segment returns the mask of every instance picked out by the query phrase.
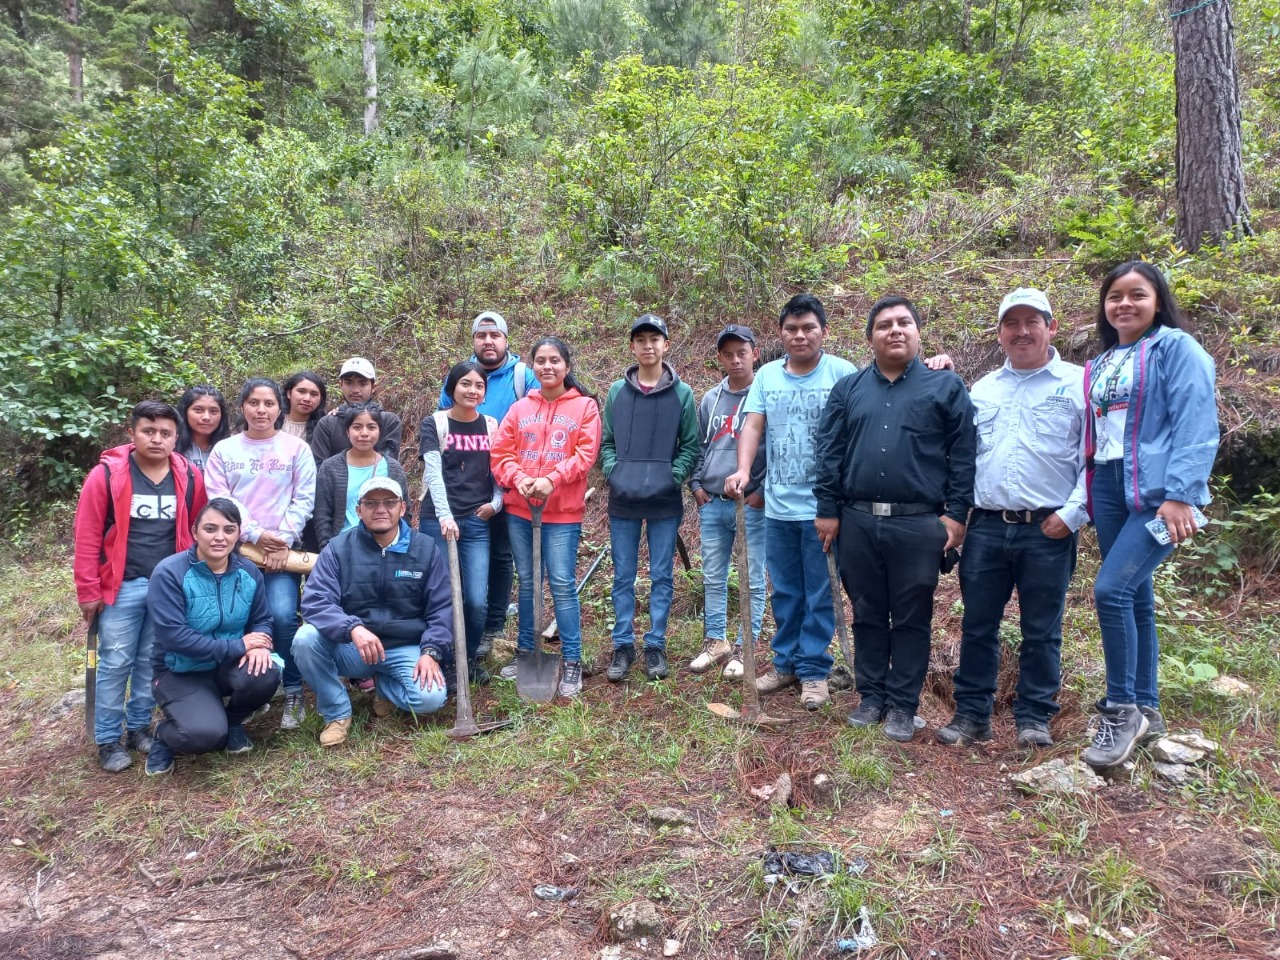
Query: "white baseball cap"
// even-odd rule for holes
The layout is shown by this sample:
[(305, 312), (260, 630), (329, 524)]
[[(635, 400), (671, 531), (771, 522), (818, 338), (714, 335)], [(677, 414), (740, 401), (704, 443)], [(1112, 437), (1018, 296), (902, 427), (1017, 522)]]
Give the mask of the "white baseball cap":
[(1015, 290), (1006, 295), (1001, 304), (998, 315), (998, 322), (1003, 320), (1006, 313), (1011, 309), (1018, 306), (1027, 306), (1036, 310), (1051, 320), (1053, 315), (1050, 304), (1045, 293), (1035, 288), (1022, 287)]
[(388, 477), (375, 477), (363, 482), (358, 491), (357, 501), (363, 500), (366, 495), (374, 491), (381, 490), (393, 493), (400, 499), (404, 499), (402, 488), (397, 481)]
[(375, 369), (371, 361), (362, 357), (353, 357), (346, 360), (340, 370), (339, 379), (350, 374), (358, 375), (370, 380), (376, 380)]

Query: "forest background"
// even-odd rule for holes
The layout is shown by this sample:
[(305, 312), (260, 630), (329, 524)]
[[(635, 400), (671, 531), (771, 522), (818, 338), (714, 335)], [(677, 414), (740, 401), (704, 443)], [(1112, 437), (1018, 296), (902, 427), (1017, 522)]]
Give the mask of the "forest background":
[[(10, 724), (4, 822), (28, 848), (6, 851), (23, 932), (51, 957), (76, 918), (137, 937), (117, 914), (91, 915), (68, 879), (58, 927), (28, 927), (32, 885), (53, 865), (82, 865), (125, 902), (134, 858), (154, 865), (199, 839), (210, 869), (173, 873), (182, 891), (271, 871), (307, 956), (375, 955), (410, 906), (337, 941), (324, 916), (409, 879), (474, 911), (473, 955), (506, 955), (485, 939), (510, 910), (516, 939), (573, 957), (603, 935), (610, 906), (644, 893), (661, 903), (669, 929), (703, 955), (817, 956), (871, 908), (889, 954), (943, 943), (953, 956), (999, 956), (1003, 937), (1046, 955), (1262, 956), (1280, 899), (1275, 574), (1280, 558), (1277, 278), (1280, 261), (1280, 2), (1114, 0), (363, 0), (2, 0), (0, 14), (0, 495), (5, 534), (0, 590)], [(904, 292), (924, 308), (926, 350), (948, 350), (969, 382), (999, 362), (992, 321), (1001, 296), (1018, 284), (1047, 289), (1063, 326), (1057, 346), (1074, 361), (1090, 355), (1098, 278), (1113, 264), (1136, 255), (1159, 264), (1218, 364), (1224, 438), (1211, 531), (1166, 568), (1159, 594), (1169, 631), (1161, 668), (1173, 715), (1220, 735), (1232, 748), (1203, 784), (1170, 793), (1144, 779), (1102, 801), (1030, 807), (1008, 795), (999, 756), (955, 796), (956, 761), (889, 751), (824, 717), (800, 736), (752, 738), (706, 726), (695, 681), (652, 695), (588, 689), (617, 715), (557, 711), (547, 725), (500, 691), (488, 705), (527, 723), (483, 762), (437, 734), (370, 733), (347, 760), (308, 756), (266, 813), (246, 800), (281, 752), (265, 751), (246, 772), (198, 767), (207, 810), (176, 791), (153, 802), (119, 786), (108, 811), (88, 770), (67, 781), (28, 762), (51, 751), (82, 765), (71, 724), (38, 721), (80, 668), (65, 556), (70, 496), (135, 401), (211, 380), (230, 395), (248, 374), (331, 373), (353, 353), (376, 361), (385, 402), (412, 426), (432, 408), (447, 366), (469, 353), (469, 318), (495, 308), (511, 321), (514, 350), (552, 332), (574, 345), (582, 377), (601, 391), (625, 363), (629, 320), (648, 310), (672, 320), (677, 368), (700, 391), (714, 381), (713, 334), (725, 322), (747, 322), (771, 338), (779, 303), (807, 288), (828, 302), (834, 350), (865, 363), (862, 315), (879, 295)], [(1191, 242), (1179, 228), (1174, 22), (1228, 11), (1233, 20), (1247, 212), (1236, 229)], [(366, 797), (319, 829), (312, 800), (347, 784), (376, 784), (382, 762), (521, 819), (531, 810), (572, 808), (573, 849), (596, 854), (596, 872), (561, 861), (555, 825), (488, 834), (483, 855), (461, 843), (426, 872), (359, 831), (357, 810), (396, 831), (412, 827), (385, 796)], [(740, 861), (754, 842), (849, 842), (851, 825), (869, 823), (883, 836), (858, 840), (889, 866), (800, 901), (762, 888)], [(754, 819), (757, 830), (710, 820), (665, 852), (635, 838), (645, 817), (618, 799), (629, 786)], [(1072, 605), (1064, 726), (1079, 734), (1100, 676), (1086, 552)], [(584, 899), (535, 921), (505, 884), (528, 867), (589, 885)], [(1206, 845), (1162, 859), (1130, 837), (1185, 811)], [(931, 696), (944, 722), (957, 609), (944, 586)], [(748, 792), (783, 768), (796, 775), (797, 803), (773, 809)], [(1209, 686), (1223, 673), (1246, 678), (1255, 695), (1225, 707)], [(836, 776), (840, 800), (824, 815), (809, 788), (821, 770)], [(236, 929), (267, 956), (279, 942), (247, 921)], [(588, 623), (607, 620), (604, 587), (586, 593)], [(699, 596), (696, 573), (679, 584), (678, 601), (691, 617)], [(983, 880), (1008, 869), (1035, 895)], [(713, 906), (701, 895), (708, 876), (730, 895)], [(1119, 949), (1103, 925), (1135, 933)], [(701, 639), (693, 619), (676, 647)], [(977, 816), (1000, 810), (1000, 832)]]

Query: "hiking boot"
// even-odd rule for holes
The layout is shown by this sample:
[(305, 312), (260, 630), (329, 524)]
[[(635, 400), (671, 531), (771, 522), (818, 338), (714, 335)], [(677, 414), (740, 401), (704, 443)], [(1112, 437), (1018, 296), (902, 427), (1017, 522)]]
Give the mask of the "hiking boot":
[(646, 677), (651, 681), (659, 681), (667, 678), (669, 674), (668, 660), (664, 649), (656, 648), (645, 648), (645, 669)]
[(482, 637), (477, 647), (475, 655), (475, 660), (483, 660), (489, 657), (492, 652), (495, 641), (504, 635), (498, 632), (485, 632)]
[(862, 728), (881, 723), (884, 717), (885, 708), (882, 703), (864, 698), (860, 704), (847, 718), (847, 722), (851, 727)]
[(1101, 700), (1097, 705), (1099, 724), (1091, 746), (1082, 753), (1083, 762), (1096, 769), (1104, 769), (1120, 765), (1131, 757), (1138, 743), (1149, 728), (1149, 721), (1135, 704), (1112, 706)]
[(612, 660), (606, 672), (607, 678), (610, 682), (616, 683), (622, 681), (627, 675), (636, 659), (636, 651), (633, 644), (625, 644), (614, 649)]
[(306, 714), (302, 692), (286, 693), (280, 726), (280, 730), (294, 730), (301, 726)]
[(228, 726), (225, 751), (230, 754), (238, 754), (253, 751), (254, 744), (247, 734), (243, 726), (238, 724)]
[(559, 696), (572, 699), (578, 697), (583, 688), (581, 663), (565, 661), (558, 689)]
[(756, 680), (756, 688), (759, 693), (770, 694), (789, 687), (799, 682), (796, 675), (789, 673), (779, 673), (775, 668), (771, 668), (769, 672), (762, 676), (758, 676)]
[(320, 734), (319, 742), (322, 747), (332, 747), (342, 744), (347, 738), (352, 725), (352, 717), (350, 716), (337, 720), (328, 722)]
[(101, 768), (106, 772), (115, 773), (121, 772), (131, 766), (133, 761), (128, 749), (120, 740), (107, 743), (98, 744), (98, 757)]
[(127, 749), (144, 754), (148, 754), (152, 747), (154, 741), (149, 729), (145, 729), (131, 730), (127, 731), (125, 742)]
[(689, 668), (694, 674), (701, 674), (706, 672), (729, 657), (733, 650), (733, 646), (727, 640), (718, 638), (706, 638), (701, 651), (691, 662)]
[(829, 702), (830, 698), (827, 680), (804, 680), (801, 684), (801, 703), (808, 711), (816, 710)]
[(393, 703), (375, 690), (372, 712), (375, 717), (379, 719), (385, 719), (391, 716), (394, 712), (395, 708)]
[(1025, 748), (1046, 748), (1053, 746), (1053, 740), (1047, 722), (1031, 720), (1017, 722), (1017, 746)]
[(914, 713), (899, 707), (891, 706), (888, 710), (883, 729), (884, 734), (891, 739), (904, 743), (911, 742), (915, 734)]
[(522, 659), (532, 656), (532, 651), (523, 651), (517, 650), (516, 656), (499, 670), (497, 674), (498, 679), (506, 681), (514, 681), (517, 677), (519, 669), (519, 664)]
[(148, 753), (145, 765), (145, 772), (147, 776), (156, 776), (170, 773), (174, 770), (175, 760), (172, 750), (166, 745), (159, 741), (155, 741)]
[(939, 742), (947, 745), (966, 744), (991, 741), (993, 737), (989, 721), (977, 721), (956, 715), (949, 724), (938, 730), (935, 735)]
[(742, 657), (740, 647), (735, 647), (734, 652), (726, 664), (722, 672), (722, 678), (728, 680), (734, 680), (741, 679), (745, 672), (745, 668)]
[(1166, 736), (1168, 732), (1168, 728), (1160, 710), (1157, 708), (1140, 704), (1139, 709), (1148, 722), (1148, 728), (1142, 739), (1144, 743)]

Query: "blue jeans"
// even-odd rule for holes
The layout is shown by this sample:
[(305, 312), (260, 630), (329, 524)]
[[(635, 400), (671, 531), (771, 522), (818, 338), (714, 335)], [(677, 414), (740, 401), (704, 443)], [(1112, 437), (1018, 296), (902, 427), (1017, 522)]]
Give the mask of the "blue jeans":
[[(541, 551), (546, 580), (549, 584), (561, 645), (562, 657), (565, 662), (581, 662), (581, 621), (579, 601), (576, 590), (576, 562), (581, 525), (577, 523), (545, 523), (541, 524)], [(507, 518), (509, 536), (515, 567), (519, 580), (519, 614), (518, 651), (532, 651), (534, 646), (533, 538), (531, 521), (510, 513)], [(542, 605), (542, 596), (535, 600)]]
[(766, 518), (767, 566), (773, 589), (772, 606), (777, 628), (772, 643), (774, 669), (781, 674), (794, 674), (802, 680), (826, 680), (834, 662), (828, 651), (835, 629), (835, 617), (826, 557), (812, 520), (790, 521)]
[(301, 579), (300, 575), (284, 572), (263, 572), (266, 600), (272, 621), (272, 633), (275, 652), (279, 653), (285, 664), (282, 680), (286, 693), (300, 693), (302, 689), (302, 678), (293, 656), (292, 649), (295, 635), (298, 629), (298, 616)]
[(1154, 608), (1153, 571), (1172, 551), (1172, 545), (1159, 545), (1144, 525), (1156, 516), (1155, 508), (1134, 512), (1124, 489), (1122, 460), (1098, 464), (1092, 483), (1094, 519), (1103, 562), (1096, 577), (1094, 591), (1107, 677), (1107, 698), (1110, 702), (1158, 707), (1157, 675), (1159, 651)]
[(122, 583), (115, 603), (104, 606), (98, 617), (98, 663), (96, 676), (94, 726), (96, 744), (118, 742), (125, 726), (129, 730), (144, 730), (150, 728), (155, 702), (152, 689), (152, 651), (155, 631), (146, 606), (148, 578), (138, 578)]
[(1018, 593), (1021, 633), (1018, 680), (1013, 712), (1017, 722), (1046, 722), (1060, 710), (1056, 700), (1060, 686), (1062, 623), (1066, 593), (1077, 562), (1077, 535), (1053, 539), (1042, 534), (1039, 523), (1010, 524), (990, 515), (975, 513), (966, 533), (958, 572), (964, 607), (959, 665), (953, 676), (957, 716), (980, 722), (989, 720), (993, 709), (1001, 651), (999, 632), (1006, 605), (1016, 587)]
[(490, 525), (489, 536), (488, 606), (484, 632), (499, 634), (505, 631), (507, 613), (512, 589), (514, 564), (507, 523), (504, 514), (499, 514)]
[(301, 675), (316, 693), (317, 708), (326, 723), (350, 717), (352, 712), (349, 695), (342, 678), (360, 679), (374, 677), (377, 693), (400, 709), (420, 717), (438, 711), (447, 699), (445, 686), (421, 688), (412, 675), (422, 650), (415, 644), (386, 648), (384, 661), (371, 665), (363, 662), (354, 642), (332, 642), (308, 623), (297, 630), (294, 649)]
[[(709, 502), (699, 507), (704, 594), (704, 635), (711, 639), (726, 639), (727, 629), (728, 579), (730, 560), (733, 556), (737, 530), (735, 500), (713, 497)], [(745, 513), (751, 604), (751, 619), (753, 640), (759, 637), (765, 606), (766, 528), (764, 511), (746, 506)], [(743, 638), (740, 625), (737, 632), (737, 643), (741, 645)]]
[[(490, 558), (490, 522), (471, 514), (457, 519), (460, 535), (457, 542), (464, 613), (466, 650), (469, 661), (474, 658), (485, 629), (488, 611)], [(447, 564), (447, 543), (441, 533), (438, 520), (425, 518), (420, 522), (420, 530), (435, 541)]]
[(665, 634), (673, 593), (674, 554), (680, 521), (679, 517), (643, 520), (610, 517), (611, 558), (614, 568), (612, 596), (615, 615), (615, 624), (612, 631), (612, 641), (614, 649), (634, 644), (635, 590), (642, 524), (646, 524), (649, 551), (650, 593), (650, 629), (644, 636), (644, 648), (665, 649)]

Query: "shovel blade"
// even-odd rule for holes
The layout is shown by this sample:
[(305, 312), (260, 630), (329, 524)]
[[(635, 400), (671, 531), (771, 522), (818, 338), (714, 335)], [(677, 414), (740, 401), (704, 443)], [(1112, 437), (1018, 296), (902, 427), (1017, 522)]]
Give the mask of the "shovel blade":
[(517, 657), (517, 675), (516, 679), (517, 691), (521, 698), (535, 702), (547, 703), (553, 700), (556, 694), (560, 678), (560, 657), (545, 654), (540, 646), (532, 656)]
[(772, 727), (783, 726), (794, 722), (794, 718), (776, 717), (770, 716), (758, 711), (741, 711), (727, 704), (719, 703), (708, 703), (707, 707), (710, 712), (726, 720), (747, 724)]

